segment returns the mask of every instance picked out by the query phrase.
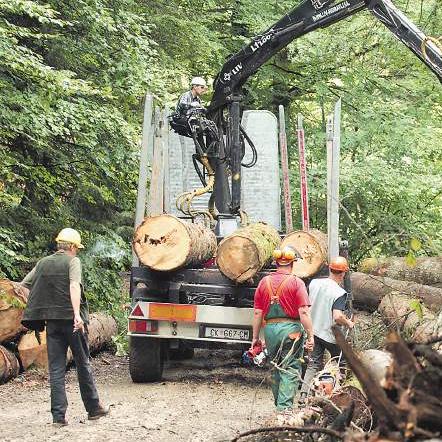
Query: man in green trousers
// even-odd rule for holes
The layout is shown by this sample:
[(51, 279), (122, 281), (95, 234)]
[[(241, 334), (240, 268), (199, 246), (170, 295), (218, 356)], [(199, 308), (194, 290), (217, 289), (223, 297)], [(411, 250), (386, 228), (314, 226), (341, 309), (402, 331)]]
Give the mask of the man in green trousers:
[(276, 408), (278, 412), (289, 410), (293, 407), (294, 397), (298, 390), (298, 386), (301, 373), (301, 362), (304, 352), (304, 346), (308, 352), (313, 349), (314, 339), (312, 324), (310, 316), (310, 303), (304, 282), (293, 274), (293, 264), (299, 255), (294, 248), (287, 246), (280, 250), (274, 250), (274, 256), (277, 266), (277, 270), (261, 280), (255, 292), (254, 301), (253, 335), (251, 349), (259, 340), (259, 334), (264, 318), (265, 322), (264, 334), (269, 360), (274, 361), (277, 365), (273, 372), (272, 387)]

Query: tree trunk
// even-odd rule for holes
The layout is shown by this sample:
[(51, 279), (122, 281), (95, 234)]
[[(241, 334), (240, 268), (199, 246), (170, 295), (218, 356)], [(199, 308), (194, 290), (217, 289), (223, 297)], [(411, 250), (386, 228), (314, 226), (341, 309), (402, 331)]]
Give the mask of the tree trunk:
[(0, 343), (13, 338), (25, 329), (21, 324), (23, 312), (27, 299), (24, 293), (20, 293), (14, 289), (13, 283), (6, 279), (0, 279)]
[(382, 298), (378, 309), (385, 321), (389, 324), (394, 323), (395, 326), (402, 328), (406, 336), (410, 336), (412, 340), (419, 343), (424, 342), (434, 336), (438, 336), (442, 334), (442, 325), (439, 320), (439, 315), (442, 319), (442, 313), (435, 314), (424, 305), (416, 305), (416, 298), (409, 296), (398, 294), (390, 294)]
[(90, 315), (90, 322), (88, 327), (89, 341), (90, 352), (93, 354), (99, 351), (108, 345), (112, 342), (111, 338), (117, 334), (117, 324), (114, 318), (104, 313), (94, 313)]
[(274, 249), (278, 247), (280, 243), (280, 238), (276, 229), (271, 226), (264, 223), (255, 223), (237, 230), (232, 234), (226, 237), (220, 242), (217, 253), (217, 263), (220, 270), (227, 278), (238, 283), (242, 283), (254, 277), (258, 271), (271, 262)]
[(289, 234), (283, 239), (281, 247), (288, 245), (292, 246), (298, 251), (302, 258), (302, 260), (295, 262), (293, 267), (295, 275), (301, 278), (307, 278), (316, 274), (321, 268), (327, 260), (327, 236), (319, 230), (313, 229), (307, 231), (296, 231)]
[(410, 281), (418, 283), (442, 288), (442, 255), (435, 257), (420, 257), (416, 258), (416, 263), (412, 266), (407, 264), (405, 258), (397, 257), (390, 257), (382, 259), (370, 258), (363, 260), (359, 267), (359, 271), (375, 275), (389, 277), (394, 279)]
[(0, 384), (2, 384), (17, 376), (20, 368), (17, 358), (10, 352), (7, 349), (0, 345)]
[[(30, 332), (24, 335), (21, 339), (18, 346), (18, 352), (23, 368), (27, 369), (31, 364), (38, 368), (47, 370), (48, 364), (46, 338), (46, 331), (40, 333), (41, 344), (38, 343), (34, 332)], [(96, 353), (111, 342), (111, 337), (117, 333), (117, 325), (115, 319), (110, 316), (103, 313), (95, 313), (90, 315), (90, 322), (88, 326), (89, 342), (89, 346), (91, 354)], [(67, 365), (72, 361), (72, 354), (69, 348), (67, 355)]]
[(194, 224), (183, 221), (172, 215), (163, 214), (158, 216), (146, 217), (141, 225), (136, 229), (133, 241), (133, 247), (141, 263), (154, 270), (163, 271), (171, 271), (187, 266), (198, 265), (208, 260), (214, 256), (217, 244), (215, 234), (208, 228), (200, 224)]
[(431, 310), (435, 312), (439, 311), (442, 306), (442, 289), (440, 288), (402, 281), (384, 277), (369, 275), (362, 273), (356, 272), (351, 274), (352, 293), (355, 306), (364, 310), (375, 311), (379, 305), (382, 298), (386, 295), (395, 292), (406, 294), (411, 297), (420, 299)]

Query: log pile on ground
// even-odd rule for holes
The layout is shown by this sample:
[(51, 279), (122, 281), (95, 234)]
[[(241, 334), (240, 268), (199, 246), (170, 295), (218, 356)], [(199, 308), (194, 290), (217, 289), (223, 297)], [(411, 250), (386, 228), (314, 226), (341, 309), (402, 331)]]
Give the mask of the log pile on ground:
[(294, 263), (293, 267), (295, 275), (301, 278), (308, 278), (316, 274), (324, 265), (327, 259), (327, 236), (319, 230), (312, 229), (308, 231), (295, 231), (287, 235), (283, 240), (281, 246), (282, 247), (289, 245), (293, 247), (298, 251), (302, 258), (303, 259)]
[[(46, 338), (46, 331), (41, 332), (37, 335), (32, 331), (27, 331), (21, 324), (22, 315), (27, 301), (26, 290), (22, 290), (9, 280), (0, 280), (0, 384), (12, 379), (18, 375), (20, 370), (26, 370), (32, 366), (40, 369), (47, 370), (48, 364)], [(88, 326), (90, 353), (96, 353), (111, 343), (112, 337), (117, 334), (117, 325), (115, 320), (109, 315), (102, 313), (95, 313), (90, 315), (90, 322)], [(69, 349), (67, 357), (67, 363), (72, 362), (72, 355)]]
[(243, 283), (254, 277), (263, 267), (271, 262), (274, 249), (278, 247), (280, 243), (280, 238), (277, 230), (273, 227), (264, 223), (254, 223), (246, 227), (242, 227), (223, 239), (220, 243), (217, 252), (217, 264), (221, 272), (227, 277), (233, 281), (239, 283)]
[(413, 297), (421, 299), (426, 306), (434, 310), (442, 309), (442, 288), (435, 287), (406, 281), (401, 281), (390, 278), (370, 275), (354, 271), (351, 275), (352, 292), (355, 305), (359, 308), (369, 311), (375, 311), (378, 307), (382, 299), (387, 295), (395, 293), (401, 293)]
[(374, 258), (368, 258), (362, 261), (359, 267), (360, 272), (366, 273), (378, 276), (383, 276), (399, 280), (409, 281), (431, 286), (442, 288), (442, 256), (434, 257), (418, 257), (413, 265), (407, 264), (406, 258), (400, 257)]
[(215, 234), (208, 228), (201, 224), (186, 222), (172, 215), (163, 214), (155, 216), (146, 217), (142, 223), (135, 231), (133, 242), (133, 247), (141, 263), (153, 270), (162, 271), (172, 271), (188, 266), (200, 265), (215, 255), (217, 243)]

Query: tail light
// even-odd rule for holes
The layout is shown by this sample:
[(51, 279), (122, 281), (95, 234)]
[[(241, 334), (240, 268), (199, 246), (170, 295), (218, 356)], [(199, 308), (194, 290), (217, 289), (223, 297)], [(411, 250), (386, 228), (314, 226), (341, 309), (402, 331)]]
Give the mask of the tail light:
[(129, 332), (136, 333), (157, 333), (158, 331), (158, 321), (146, 320), (131, 320), (133, 319), (129, 320)]

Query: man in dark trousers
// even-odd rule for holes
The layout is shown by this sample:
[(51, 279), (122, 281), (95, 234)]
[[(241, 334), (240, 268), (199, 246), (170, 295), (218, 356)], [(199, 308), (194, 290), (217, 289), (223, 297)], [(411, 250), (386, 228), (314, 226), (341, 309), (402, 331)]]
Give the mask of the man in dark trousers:
[(83, 248), (80, 235), (76, 230), (69, 228), (62, 229), (56, 238), (57, 246), (56, 253), (41, 259), (20, 284), (30, 289), (28, 301), (23, 317), (23, 325), (32, 330), (42, 331), (46, 325), (47, 344), (51, 395), (51, 411), (53, 418), (53, 423), (59, 426), (67, 425), (67, 421), (65, 416), (68, 404), (65, 389), (66, 356), (68, 347), (71, 348), (76, 367), (81, 395), (85, 407), (88, 413), (88, 419), (95, 420), (110, 413), (108, 407), (103, 407), (100, 403), (89, 360), (89, 350), (87, 333), (88, 315), (88, 307), (87, 302), (82, 292), (82, 280), (81, 263), (77, 255), (78, 250)]
[(308, 363), (301, 392), (301, 402), (303, 402), (311, 389), (311, 383), (316, 374), (324, 368), (324, 356), (325, 350), (328, 350), (332, 358), (338, 359), (341, 367), (343, 369), (344, 360), (339, 347), (336, 343), (332, 330), (334, 324), (342, 325), (351, 329), (354, 325), (353, 321), (346, 317), (344, 312), (347, 308), (347, 294), (343, 286), (345, 275), (349, 268), (346, 258), (339, 256), (330, 260), (329, 267), (329, 274), (328, 278), (323, 278), (313, 279), (309, 286), (309, 295), (311, 303), (311, 312), (314, 330), (314, 348)]
[(280, 412), (289, 411), (293, 406), (294, 397), (298, 390), (298, 385), (301, 373), (301, 364), (300, 360), (303, 356), (304, 347), (310, 352), (313, 348), (313, 330), (310, 315), (310, 303), (304, 282), (293, 274), (293, 263), (297, 258), (297, 252), (289, 245), (280, 250), (275, 250), (274, 255), (277, 266), (277, 271), (262, 279), (257, 287), (254, 298), (254, 309), (252, 349), (259, 339), (259, 334), (263, 319), (265, 320), (264, 336), (269, 360), (276, 362), (277, 366), (273, 371), (272, 390), (277, 411)]

